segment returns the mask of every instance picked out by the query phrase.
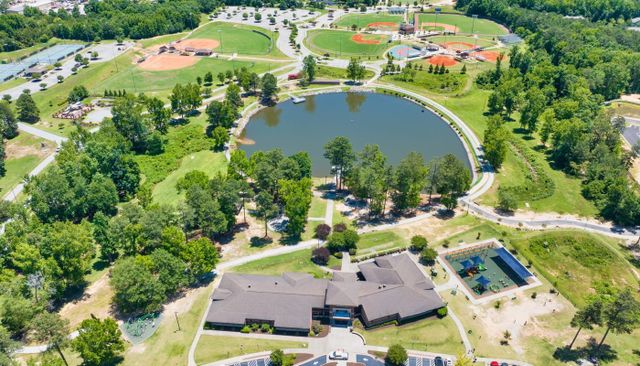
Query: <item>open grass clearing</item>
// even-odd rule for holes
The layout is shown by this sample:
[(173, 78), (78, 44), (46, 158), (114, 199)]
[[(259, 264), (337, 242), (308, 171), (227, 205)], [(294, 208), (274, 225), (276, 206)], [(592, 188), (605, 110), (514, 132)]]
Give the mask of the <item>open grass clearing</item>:
[(418, 30), (422, 24), (425, 30), (430, 29), (441, 30), (443, 29), (442, 25), (447, 25), (457, 27), (457, 33), (461, 33), (489, 35), (503, 35), (508, 33), (508, 30), (504, 27), (490, 20), (479, 18), (474, 20), (473, 18), (465, 15), (457, 14), (446, 14), (422, 13), (418, 15), (418, 23), (416, 27)]
[(277, 349), (298, 348), (306, 348), (307, 344), (303, 342), (283, 341), (279, 340), (261, 339), (254, 339), (229, 336), (206, 335), (202, 335), (197, 346), (195, 356), (196, 363), (199, 365), (205, 364), (251, 353), (267, 351), (272, 351)]
[[(371, 13), (367, 14), (351, 14), (347, 14), (339, 18), (334, 24), (339, 27), (351, 28), (354, 24), (359, 29), (364, 28), (368, 28), (371, 23), (396, 23), (395, 27), (384, 27), (378, 29), (391, 30), (398, 30), (399, 24), (403, 21), (403, 17), (399, 15), (382, 14), (382, 13), (375, 14)], [(374, 26), (373, 28), (379, 28)]]
[(224, 53), (237, 53), (243, 55), (262, 55), (277, 58), (288, 58), (277, 48), (276, 43), (278, 33), (269, 31), (265, 29), (253, 26), (223, 22), (211, 22), (202, 26), (189, 35), (186, 39), (209, 39), (218, 41), (221, 44), (216, 48), (215, 52)]
[(8, 192), (21, 182), (38, 164), (54, 151), (56, 144), (23, 132), (21, 132), (18, 136), (5, 142), (5, 166), (6, 172), (4, 176), (0, 178), (0, 195), (4, 196)]
[(365, 35), (361, 33), (347, 31), (329, 30), (310, 30), (304, 42), (307, 47), (314, 52), (320, 55), (328, 54), (333, 57), (344, 58), (357, 57), (365, 60), (370, 59), (377, 59), (381, 57), (385, 51), (398, 42), (388, 42), (389, 36), (379, 36), (379, 43), (374, 44), (357, 43), (351, 38), (359, 34), (364, 37)]
[[(346, 69), (331, 66), (323, 65), (318, 65), (316, 78), (339, 79), (347, 79)], [(365, 74), (363, 79), (367, 79), (371, 78), (376, 74), (372, 71), (366, 68)]]
[(381, 346), (390, 346), (394, 344), (401, 344), (407, 349), (422, 351), (437, 352), (456, 355), (464, 351), (464, 347), (455, 324), (451, 318), (447, 317), (440, 319), (432, 317), (397, 326), (391, 325), (369, 330), (357, 329), (364, 337), (368, 345)]
[(310, 209), (308, 213), (308, 217), (313, 218), (324, 218), (326, 213), (327, 202), (328, 201), (320, 197), (314, 196), (313, 196)]
[(301, 272), (308, 273), (317, 278), (322, 278), (331, 277), (324, 270), (311, 261), (311, 249), (305, 249), (277, 256), (268, 257), (247, 263), (233, 268), (231, 271), (236, 272), (278, 276), (285, 272)]
[(640, 105), (632, 103), (626, 102), (613, 102), (610, 108), (614, 110), (616, 114), (629, 117), (636, 118), (640, 118)]
[(164, 35), (140, 40), (138, 42), (143, 48), (147, 48), (159, 45), (161, 45), (176, 41), (184, 37), (189, 33), (185, 32), (180, 32), (182, 33), (177, 33)]
[(19, 86), (24, 84), (28, 82), (26, 79), (22, 78), (13, 78), (0, 84), (0, 92)]
[(178, 193), (176, 187), (177, 181), (191, 171), (196, 170), (204, 172), (211, 178), (220, 173), (225, 174), (226, 172), (227, 161), (223, 153), (210, 151), (205, 150), (190, 154), (182, 158), (179, 168), (170, 173), (164, 180), (155, 185), (153, 192), (153, 198), (155, 202), (165, 204), (176, 204), (184, 199), (185, 192)]
[(360, 235), (360, 240), (357, 245), (358, 254), (362, 254), (402, 247), (407, 245), (410, 243), (394, 231), (378, 231)]

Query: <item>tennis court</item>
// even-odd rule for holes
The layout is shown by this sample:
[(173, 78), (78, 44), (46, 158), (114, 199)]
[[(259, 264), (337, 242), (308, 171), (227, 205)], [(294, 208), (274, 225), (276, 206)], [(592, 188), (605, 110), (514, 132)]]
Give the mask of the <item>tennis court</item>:
[(59, 44), (46, 49), (17, 62), (5, 64), (0, 64), (0, 80), (4, 81), (16, 76), (30, 67), (36, 64), (42, 64), (51, 65), (62, 59), (75, 53), (84, 48), (86, 45), (78, 44)]

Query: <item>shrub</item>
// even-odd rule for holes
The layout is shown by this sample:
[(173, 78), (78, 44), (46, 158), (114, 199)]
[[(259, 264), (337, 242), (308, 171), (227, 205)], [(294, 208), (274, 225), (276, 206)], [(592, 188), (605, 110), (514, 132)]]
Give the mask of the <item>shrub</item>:
[(443, 318), (448, 315), (448, 309), (445, 305), (445, 307), (442, 307), (437, 310), (437, 314), (439, 318)]
[(533, 292), (531, 295), (532, 300), (533, 299), (536, 299), (537, 297), (537, 292)]
[(499, 300), (494, 303), (494, 308), (496, 309), (500, 309), (501, 305), (501, 301)]
[(416, 235), (411, 238), (411, 249), (415, 251), (421, 251), (428, 245), (428, 241), (427, 240), (424, 236)]
[(240, 331), (242, 333), (249, 333), (251, 332), (251, 328), (247, 325), (245, 325), (245, 327), (244, 325)]
[(261, 332), (265, 333), (269, 333), (271, 330), (271, 326), (267, 323), (263, 323), (260, 328)]
[(254, 332), (259, 330), (260, 326), (260, 325), (256, 323), (252, 323), (250, 327), (253, 332), (254, 330)]
[(331, 253), (330, 253), (329, 249), (328, 249), (324, 247), (320, 247), (315, 249), (312, 251), (312, 261), (320, 265), (325, 265), (328, 263), (329, 259)]
[(437, 251), (432, 248), (428, 247), (425, 247), (422, 251), (420, 255), (421, 261), (425, 263), (431, 264), (435, 262), (435, 258), (436, 259), (438, 254)]
[(359, 240), (359, 236), (356, 231), (351, 229), (348, 229), (343, 231), (334, 231), (334, 233), (329, 236), (327, 244), (327, 248), (333, 253), (341, 251), (349, 250), (356, 247), (357, 243)]
[(350, 248), (348, 252), (349, 252), (349, 254), (353, 256), (354, 255), (356, 255), (357, 251), (357, 249), (355, 248)]
[(334, 225), (333, 230), (335, 232), (344, 232), (347, 228), (346, 224), (342, 223), (339, 223)]
[(408, 356), (405, 348), (399, 344), (395, 344), (390, 346), (388, 350), (387, 354), (385, 358), (385, 363), (390, 366), (402, 366), (407, 362)]
[(315, 229), (315, 237), (321, 240), (326, 240), (329, 235), (331, 232), (331, 228), (329, 225), (325, 224), (319, 224)]

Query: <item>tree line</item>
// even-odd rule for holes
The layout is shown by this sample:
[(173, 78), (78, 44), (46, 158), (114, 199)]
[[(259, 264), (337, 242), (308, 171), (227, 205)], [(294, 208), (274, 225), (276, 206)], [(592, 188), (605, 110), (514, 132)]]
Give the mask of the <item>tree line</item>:
[(487, 159), (495, 166), (499, 168), (507, 153), (510, 136), (505, 125), (519, 111), (519, 124), (529, 134), (538, 133), (553, 167), (582, 179), (582, 195), (594, 202), (602, 217), (621, 225), (634, 225), (640, 222), (640, 197), (628, 183), (627, 172), (632, 156), (622, 150), (620, 135), (625, 123), (622, 119), (614, 117), (603, 108), (604, 101), (617, 98), (623, 93), (637, 92), (640, 87), (640, 36), (615, 25), (565, 19), (561, 16), (507, 5), (506, 1), (465, 0), (458, 3), (469, 13), (489, 16), (505, 22), (526, 38), (527, 47), (515, 47), (510, 50), (508, 67), (504, 67), (499, 59), (495, 69), (480, 74), (476, 82), (482, 87), (493, 90), (488, 102), (488, 112), (491, 116), (485, 135), (484, 145)]

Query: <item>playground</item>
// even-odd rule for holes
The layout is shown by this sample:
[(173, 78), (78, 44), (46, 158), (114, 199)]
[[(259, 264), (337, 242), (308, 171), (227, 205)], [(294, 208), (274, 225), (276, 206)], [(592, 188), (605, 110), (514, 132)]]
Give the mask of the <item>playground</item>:
[(468, 247), (450, 252), (444, 256), (446, 264), (451, 268), (475, 297), (482, 297), (499, 293), (529, 284), (529, 280), (533, 276), (509, 251), (493, 242), (489, 242)]
[(130, 318), (121, 325), (123, 333), (128, 340), (135, 345), (143, 342), (153, 334), (159, 326), (162, 319), (161, 314), (157, 313), (151, 313), (136, 317)]
[(398, 30), (399, 24), (402, 20), (402, 16), (385, 14), (347, 14), (335, 22), (335, 25), (341, 28), (351, 28), (354, 24), (358, 29), (365, 28), (387, 31), (394, 31)]
[(414, 16), (414, 23), (417, 29), (425, 30), (444, 31), (452, 33), (477, 34), (491, 36), (495, 36), (507, 34), (508, 30), (504, 27), (490, 20), (479, 18), (475, 19), (462, 14), (428, 13), (416, 13)]
[(379, 58), (393, 44), (389, 42), (389, 36), (385, 35), (375, 34), (359, 33), (347, 31), (331, 30), (310, 30), (304, 42), (307, 47), (317, 54), (328, 54), (338, 57), (360, 57)]

